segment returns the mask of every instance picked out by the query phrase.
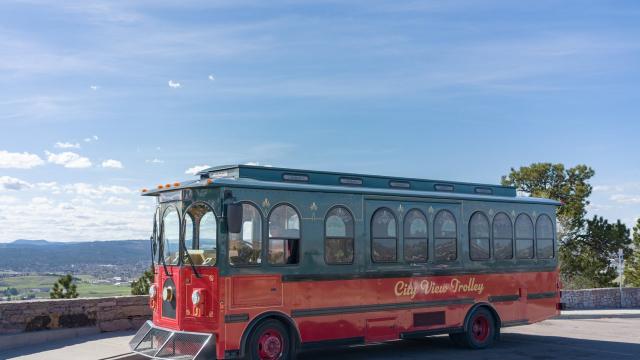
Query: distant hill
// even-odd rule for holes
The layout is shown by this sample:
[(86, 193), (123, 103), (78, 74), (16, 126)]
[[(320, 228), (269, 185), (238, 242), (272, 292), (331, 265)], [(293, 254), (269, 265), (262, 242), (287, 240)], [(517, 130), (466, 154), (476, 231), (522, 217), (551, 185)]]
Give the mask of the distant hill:
[(120, 268), (139, 267), (143, 264), (150, 264), (150, 246), (148, 240), (95, 241), (89, 242), (51, 242), (44, 240), (24, 240), (20, 239), (10, 243), (0, 243), (0, 269), (11, 270), (19, 272), (50, 272), (71, 271), (75, 269), (84, 269), (104, 265), (114, 265)]

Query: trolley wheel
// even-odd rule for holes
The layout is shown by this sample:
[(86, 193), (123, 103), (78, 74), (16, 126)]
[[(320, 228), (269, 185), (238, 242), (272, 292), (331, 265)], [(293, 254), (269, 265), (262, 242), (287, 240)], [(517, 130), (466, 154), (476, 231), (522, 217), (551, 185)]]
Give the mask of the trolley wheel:
[(253, 330), (250, 338), (247, 344), (247, 350), (244, 357), (248, 360), (289, 360), (293, 358), (292, 353), (292, 349), (291, 338), (287, 329), (279, 320), (267, 320), (261, 323)]
[(454, 343), (462, 345), (472, 349), (483, 349), (491, 346), (494, 341), (496, 333), (496, 326), (495, 319), (491, 312), (485, 308), (481, 307), (476, 309), (470, 314), (467, 331), (463, 332), (465, 333), (452, 334), (450, 336)]

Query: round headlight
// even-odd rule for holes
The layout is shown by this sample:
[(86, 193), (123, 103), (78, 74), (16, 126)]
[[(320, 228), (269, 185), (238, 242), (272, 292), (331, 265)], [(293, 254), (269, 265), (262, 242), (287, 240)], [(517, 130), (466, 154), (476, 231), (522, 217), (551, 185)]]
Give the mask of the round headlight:
[(149, 291), (149, 296), (154, 299), (157, 293), (157, 288), (155, 284), (154, 284), (150, 286)]
[(163, 291), (162, 296), (164, 301), (172, 301), (173, 295), (173, 289), (169, 286), (167, 286), (163, 288)]
[(202, 299), (201, 300), (201, 295), (199, 290), (194, 290), (191, 297), (193, 305), (199, 305)]

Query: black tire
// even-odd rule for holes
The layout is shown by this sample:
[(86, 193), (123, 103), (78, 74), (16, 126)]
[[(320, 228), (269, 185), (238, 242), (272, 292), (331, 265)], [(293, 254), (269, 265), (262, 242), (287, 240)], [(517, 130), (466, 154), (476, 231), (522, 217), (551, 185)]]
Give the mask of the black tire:
[(269, 319), (258, 324), (252, 331), (247, 343), (244, 358), (248, 360), (291, 360), (294, 358), (293, 353), (293, 347), (290, 334), (287, 328), (282, 322), (273, 319)]
[(469, 316), (467, 325), (467, 329), (464, 333), (450, 334), (451, 338), (454, 342), (458, 342), (465, 347), (473, 349), (482, 349), (490, 347), (493, 344), (496, 337), (496, 331), (497, 331), (495, 318), (490, 310), (483, 307), (479, 307), (472, 312)]

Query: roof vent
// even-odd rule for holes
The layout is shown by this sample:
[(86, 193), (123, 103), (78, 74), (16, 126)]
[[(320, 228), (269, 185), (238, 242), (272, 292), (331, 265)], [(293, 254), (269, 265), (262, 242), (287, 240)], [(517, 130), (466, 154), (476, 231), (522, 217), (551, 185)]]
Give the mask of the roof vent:
[(298, 174), (286, 173), (282, 175), (282, 177), (284, 181), (293, 182), (308, 182), (309, 180), (309, 176), (305, 174)]
[(476, 187), (474, 191), (478, 194), (488, 195), (492, 195), (493, 193), (493, 189), (485, 187)]
[(345, 177), (341, 177), (339, 181), (340, 181), (341, 184), (348, 185), (363, 185), (363, 180), (359, 178)]
[(435, 184), (433, 188), (437, 191), (449, 192), (453, 192), (454, 190), (454, 186), (450, 184)]
[(393, 180), (389, 182), (389, 186), (393, 188), (407, 188), (405, 189), (411, 188), (411, 184), (410, 183), (406, 181), (401, 181)]

